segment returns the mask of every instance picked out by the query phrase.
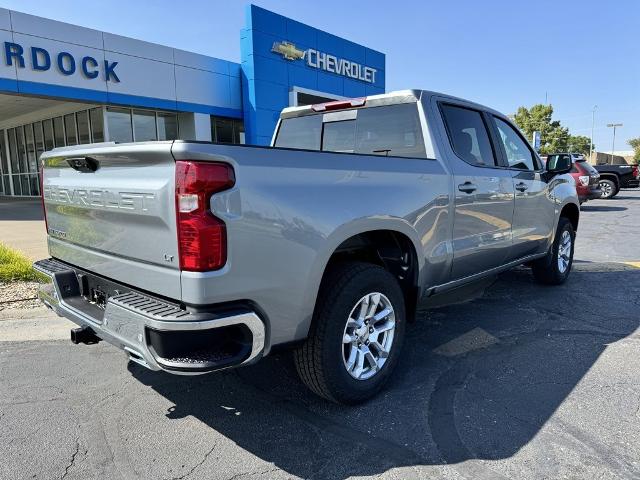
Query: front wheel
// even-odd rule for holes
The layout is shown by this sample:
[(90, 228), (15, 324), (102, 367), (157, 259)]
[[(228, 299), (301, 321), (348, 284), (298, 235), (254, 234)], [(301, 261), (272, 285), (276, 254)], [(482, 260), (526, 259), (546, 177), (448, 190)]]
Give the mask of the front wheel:
[(613, 198), (618, 192), (617, 184), (613, 181), (608, 179), (601, 179), (598, 183), (602, 193), (600, 198), (605, 199)]
[(538, 282), (549, 285), (559, 285), (565, 282), (570, 273), (572, 265), (574, 252), (575, 234), (572, 223), (566, 217), (560, 217), (555, 238), (552, 246), (546, 256), (532, 263), (532, 271), (535, 278)]
[(403, 340), (406, 320), (403, 294), (397, 279), (383, 268), (372, 264), (355, 262), (338, 265), (329, 272), (323, 282), (316, 306), (311, 330), (308, 339), (294, 353), (296, 368), (302, 380), (314, 393), (337, 403), (354, 404), (364, 401), (376, 394), (390, 377), (397, 363)]

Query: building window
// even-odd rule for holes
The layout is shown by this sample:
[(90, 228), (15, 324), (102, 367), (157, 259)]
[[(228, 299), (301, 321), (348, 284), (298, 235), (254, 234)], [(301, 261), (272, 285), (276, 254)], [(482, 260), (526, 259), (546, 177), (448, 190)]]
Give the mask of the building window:
[(45, 146), (45, 151), (52, 150), (55, 146), (54, 140), (53, 123), (51, 119), (43, 120), (43, 127)]
[(107, 125), (110, 142), (111, 141), (119, 143), (127, 143), (133, 141), (133, 133), (131, 119), (131, 112), (129, 109), (115, 108), (109, 107), (111, 108), (107, 108)]
[(75, 114), (69, 114), (64, 117), (65, 130), (66, 138), (66, 145), (69, 146), (77, 145), (78, 141), (77, 140), (77, 136), (75, 118)]
[(0, 130), (0, 192), (9, 195), (13, 187), (13, 195), (34, 196), (40, 195), (40, 182), (39, 159), (43, 152), (57, 147), (82, 143), (91, 143), (91, 118), (95, 117), (95, 136), (100, 142), (104, 139), (102, 115), (104, 110), (100, 107), (90, 110), (86, 110), (9, 129), (5, 131)]
[(116, 108), (108, 107), (107, 112), (108, 132), (109, 140), (122, 143), (127, 142), (135, 142), (161, 140), (175, 140), (178, 136), (178, 121), (177, 114), (166, 112), (159, 112), (151, 110), (147, 110)]
[(12, 173), (19, 173), (18, 162), (18, 155), (16, 143), (16, 138), (15, 127), (7, 131), (8, 140), (9, 146), (10, 168)]
[(19, 169), (19, 173), (28, 173), (28, 165), (26, 153), (25, 148), (25, 138), (24, 127), (16, 127), (17, 148), (19, 163), (18, 161)]
[(92, 143), (100, 143), (105, 141), (104, 130), (103, 109), (99, 107), (90, 110), (91, 131), (92, 135)]
[(44, 139), (43, 134), (43, 127), (42, 122), (37, 122), (33, 124), (35, 141), (36, 158), (39, 162), (40, 155), (45, 151)]
[(76, 114), (78, 133), (78, 144), (87, 144), (91, 143), (90, 130), (89, 115), (89, 111), (81, 111)]
[[(170, 112), (114, 107), (97, 107), (0, 131), (0, 194), (31, 196), (40, 195), (40, 182), (39, 159), (43, 152), (59, 147), (82, 144), (105, 142), (105, 116), (108, 127), (108, 140), (122, 143), (135, 141), (176, 140), (179, 132), (178, 115)], [(235, 138), (242, 132), (242, 127), (232, 123), (231, 131)]]
[(134, 137), (136, 142), (149, 141), (157, 140), (156, 121), (155, 112), (151, 111), (147, 111), (133, 110), (133, 119)]
[(232, 119), (212, 116), (211, 119), (211, 125), (212, 141), (218, 143), (222, 143), (245, 144), (245, 139), (244, 126), (241, 120)]
[(65, 146), (65, 139), (64, 130), (63, 117), (57, 117), (53, 119), (54, 135), (55, 147), (61, 147)]
[(5, 195), (10, 195), (11, 191), (10, 186), (9, 166), (7, 156), (7, 147), (5, 139), (5, 131), (0, 129), (0, 191)]
[(23, 128), (25, 128), (26, 141), (27, 157), (27, 163), (28, 171), (32, 173), (36, 173), (38, 171), (36, 154), (33, 127), (33, 125), (27, 125)]
[(158, 112), (157, 117), (157, 122), (158, 140), (174, 140), (178, 138), (178, 122), (177, 115), (169, 113)]

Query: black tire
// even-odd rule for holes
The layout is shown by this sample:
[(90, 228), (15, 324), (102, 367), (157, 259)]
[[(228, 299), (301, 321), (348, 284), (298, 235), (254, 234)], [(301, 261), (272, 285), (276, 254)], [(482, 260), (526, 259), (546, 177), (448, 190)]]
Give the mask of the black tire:
[(599, 184), (602, 191), (602, 194), (600, 198), (605, 199), (609, 199), (614, 197), (618, 194), (619, 190), (617, 183), (612, 180), (608, 179), (600, 179)]
[[(575, 238), (575, 234), (572, 223), (565, 217), (560, 217), (554, 241), (551, 248), (545, 257), (535, 261), (532, 265), (532, 271), (535, 278), (539, 283), (550, 285), (560, 285), (566, 281), (571, 271), (574, 252)], [(571, 240), (570, 252), (567, 266), (564, 272), (560, 269), (558, 260), (560, 244), (565, 232), (568, 232)]]
[[(350, 262), (335, 266), (325, 275), (316, 304), (312, 325), (307, 340), (294, 351), (294, 359), (299, 376), (309, 389), (318, 395), (333, 402), (345, 404), (356, 404), (371, 398), (381, 389), (391, 376), (399, 358), (405, 330), (406, 318), (403, 293), (397, 280), (385, 269), (376, 265), (358, 262)], [(364, 380), (355, 378), (348, 372), (343, 359), (344, 344), (343, 339), (346, 324), (352, 310), (364, 296), (374, 292), (381, 293), (389, 300), (394, 311), (396, 321), (393, 339), (385, 363), (371, 378)]]

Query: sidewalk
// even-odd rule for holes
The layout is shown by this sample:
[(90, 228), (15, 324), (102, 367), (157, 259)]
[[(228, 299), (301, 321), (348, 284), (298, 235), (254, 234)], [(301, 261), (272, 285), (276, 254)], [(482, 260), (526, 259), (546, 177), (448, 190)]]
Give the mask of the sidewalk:
[(41, 201), (37, 199), (28, 199), (0, 196), (0, 242), (21, 251), (33, 260), (37, 260), (48, 257), (45, 225), (43, 219)]

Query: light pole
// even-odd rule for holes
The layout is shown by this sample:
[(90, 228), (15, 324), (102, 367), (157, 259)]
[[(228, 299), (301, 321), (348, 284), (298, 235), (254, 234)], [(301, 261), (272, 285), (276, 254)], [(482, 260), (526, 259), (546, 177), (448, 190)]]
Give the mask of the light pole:
[(615, 137), (616, 129), (617, 127), (621, 127), (624, 125), (621, 123), (616, 123), (614, 124), (607, 124), (607, 127), (613, 127), (613, 138), (612, 145), (611, 160), (611, 164), (613, 164), (613, 159), (615, 148)]
[(597, 106), (595, 104), (592, 110), (592, 120), (591, 137), (589, 155), (589, 162), (592, 162), (593, 142), (594, 133), (595, 117), (595, 112), (598, 107)]

